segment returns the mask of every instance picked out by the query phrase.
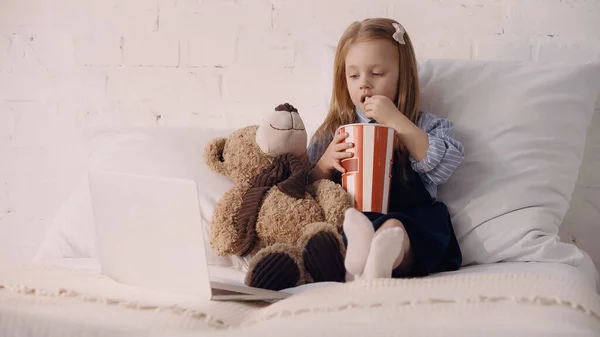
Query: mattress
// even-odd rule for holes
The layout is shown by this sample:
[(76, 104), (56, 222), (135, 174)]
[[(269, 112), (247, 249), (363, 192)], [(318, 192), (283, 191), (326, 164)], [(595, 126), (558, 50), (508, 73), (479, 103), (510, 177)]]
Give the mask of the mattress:
[[(546, 263), (505, 263), (467, 267), (455, 272), (437, 274), (423, 279), (357, 281), (344, 284), (313, 284), (289, 290), (297, 294), (287, 299), (273, 304), (258, 302), (220, 302), (200, 301), (180, 295), (167, 294), (120, 284), (101, 275), (97, 259), (71, 259), (50, 262), (0, 268), (0, 336), (158, 336), (166, 333), (170, 336), (271, 335), (275, 336), (328, 335), (360, 336), (375, 333), (411, 336), (444, 332), (448, 336), (480, 335), (496, 336), (547, 336), (551, 335), (600, 336), (600, 301), (593, 278), (569, 265)], [(213, 266), (210, 272), (218, 278), (243, 277), (243, 272), (230, 268)]]

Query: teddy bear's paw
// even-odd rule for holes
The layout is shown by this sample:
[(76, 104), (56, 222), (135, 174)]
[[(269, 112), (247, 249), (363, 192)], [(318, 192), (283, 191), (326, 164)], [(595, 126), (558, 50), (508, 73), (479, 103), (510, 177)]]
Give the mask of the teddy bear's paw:
[(315, 197), (322, 209), (325, 216), (325, 221), (336, 226), (338, 228), (342, 226), (345, 211), (352, 206), (350, 195), (339, 185), (328, 179), (322, 179), (315, 182), (313, 185)]
[(273, 290), (280, 290), (297, 286), (301, 283), (304, 278), (298, 263), (299, 257), (299, 251), (293, 246), (282, 244), (278, 244), (265, 248), (258, 252), (251, 262), (249, 268), (248, 274), (246, 275), (245, 284), (252, 287)]
[(304, 266), (314, 282), (344, 282), (346, 275), (346, 270), (344, 264), (343, 248), (341, 246), (341, 241), (337, 233), (327, 230), (323, 230), (314, 234), (306, 243), (303, 254)]

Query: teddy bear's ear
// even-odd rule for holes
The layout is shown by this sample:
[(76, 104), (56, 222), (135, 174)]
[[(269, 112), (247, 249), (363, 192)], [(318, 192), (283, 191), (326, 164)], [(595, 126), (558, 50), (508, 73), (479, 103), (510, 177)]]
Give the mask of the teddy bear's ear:
[(206, 145), (204, 153), (205, 160), (210, 169), (217, 173), (222, 175), (227, 176), (227, 169), (224, 160), (223, 153), (227, 138), (217, 138), (214, 139)]

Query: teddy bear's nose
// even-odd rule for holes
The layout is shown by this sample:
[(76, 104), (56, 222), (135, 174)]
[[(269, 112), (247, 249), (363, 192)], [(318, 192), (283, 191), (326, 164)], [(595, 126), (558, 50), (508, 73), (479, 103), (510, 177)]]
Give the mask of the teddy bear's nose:
[(297, 112), (277, 111), (275, 117), (270, 122), (271, 127), (275, 130), (280, 131), (301, 131), (306, 130), (302, 120)]
[(307, 137), (304, 123), (295, 109), (277, 109), (265, 118), (257, 130), (256, 141), (263, 152), (274, 157), (287, 153), (293, 153), (299, 155), (303, 153), (306, 149), (306, 143)]
[(281, 131), (295, 130), (299, 131), (303, 131), (305, 128), (301, 118), (300, 117), (297, 109), (292, 105), (288, 103), (284, 103), (277, 106), (274, 111), (275, 115), (274, 119), (271, 123), (271, 126), (275, 129)]
[(298, 110), (292, 105), (288, 103), (284, 103), (277, 106), (274, 110), (277, 111), (283, 111), (294, 112), (298, 113)]

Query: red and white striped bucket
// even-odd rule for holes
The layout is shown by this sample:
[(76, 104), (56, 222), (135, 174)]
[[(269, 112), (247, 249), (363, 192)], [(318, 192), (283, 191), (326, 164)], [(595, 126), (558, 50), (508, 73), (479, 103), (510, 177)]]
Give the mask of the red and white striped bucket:
[(342, 175), (342, 186), (347, 191), (357, 210), (364, 212), (376, 212), (384, 214), (388, 212), (394, 148), (396, 143), (394, 129), (385, 125), (362, 123), (342, 125), (339, 130), (349, 134), (345, 141), (353, 143), (354, 147), (345, 151), (354, 153), (352, 158), (342, 160), (341, 164), (347, 172)]

